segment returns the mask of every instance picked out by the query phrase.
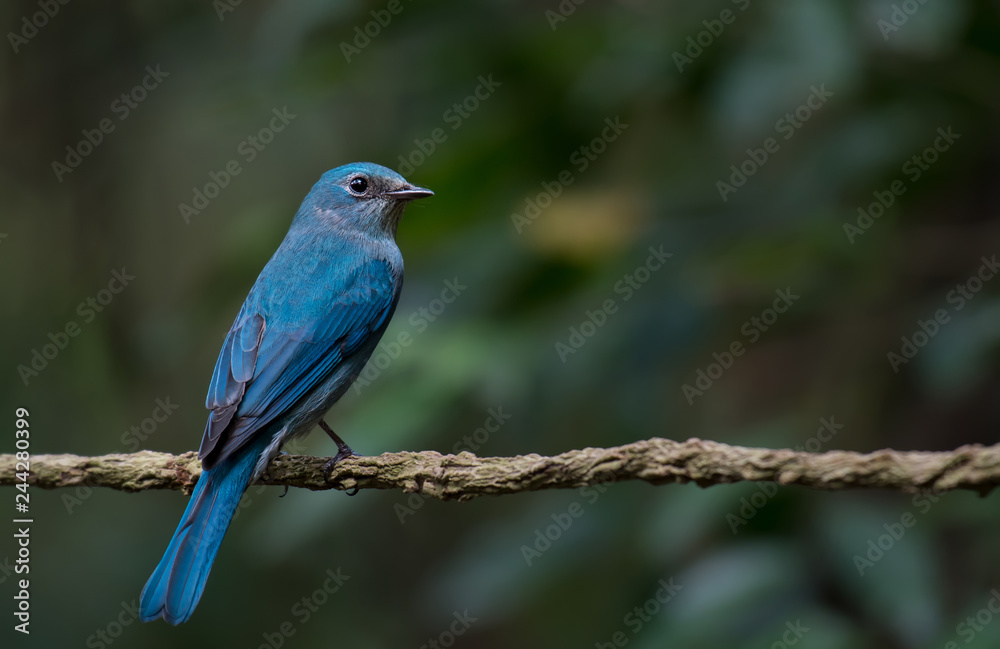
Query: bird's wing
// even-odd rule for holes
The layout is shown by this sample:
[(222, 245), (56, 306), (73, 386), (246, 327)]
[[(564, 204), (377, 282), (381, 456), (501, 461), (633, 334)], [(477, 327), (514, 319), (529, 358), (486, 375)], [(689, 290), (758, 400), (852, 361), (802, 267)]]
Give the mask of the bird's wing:
[(207, 469), (227, 457), (249, 440), (253, 434), (287, 411), (304, 395), (321, 382), (347, 357), (355, 351), (390, 318), (395, 305), (396, 287), (388, 262), (377, 260), (358, 266), (344, 281), (343, 288), (324, 312), (304, 323), (281, 326), (277, 318), (272, 325), (267, 318), (248, 306), (252, 301), (248, 298), (224, 343), (214, 371), (205, 406), (211, 410), (199, 453)]

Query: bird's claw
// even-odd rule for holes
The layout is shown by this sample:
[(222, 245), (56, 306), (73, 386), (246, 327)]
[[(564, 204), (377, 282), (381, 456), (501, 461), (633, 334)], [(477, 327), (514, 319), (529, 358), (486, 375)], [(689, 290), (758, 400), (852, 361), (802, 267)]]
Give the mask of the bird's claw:
[(351, 457), (360, 457), (354, 451), (345, 445), (344, 447), (338, 448), (338, 452), (324, 465), (324, 476), (327, 481), (329, 481), (332, 473), (337, 464), (344, 459)]
[[(318, 425), (325, 431), (336, 444), (338, 448), (337, 454), (327, 462), (324, 468), (324, 477), (327, 482), (330, 482), (332, 472), (337, 464), (342, 460), (349, 457), (359, 457), (342, 438), (333, 431), (325, 421), (320, 420)], [(355, 495), (359, 492), (359, 487), (355, 486), (353, 491), (347, 493), (350, 497)]]
[[(337, 454), (330, 459), (325, 465), (323, 470), (325, 479), (328, 483), (337, 464), (344, 459), (351, 457), (361, 457), (346, 445), (338, 448)], [(353, 491), (345, 493), (350, 496), (355, 496), (358, 492), (359, 488), (355, 486)]]

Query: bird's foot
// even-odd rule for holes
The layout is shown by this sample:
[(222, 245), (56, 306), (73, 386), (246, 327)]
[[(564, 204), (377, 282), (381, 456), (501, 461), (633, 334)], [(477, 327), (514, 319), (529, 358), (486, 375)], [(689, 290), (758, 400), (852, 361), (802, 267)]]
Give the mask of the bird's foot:
[[(325, 480), (329, 482), (333, 471), (339, 462), (349, 457), (360, 457), (346, 444), (342, 446), (338, 446), (338, 453), (326, 463), (323, 470)], [(350, 496), (358, 494), (358, 486), (352, 492), (345, 492)]]
[[(322, 419), (319, 423), (320, 427), (327, 433), (336, 444), (338, 448), (337, 454), (324, 466), (324, 477), (326, 481), (330, 481), (331, 474), (338, 463), (344, 459), (351, 457), (359, 457), (342, 438), (339, 437)], [(344, 492), (351, 496), (355, 496), (360, 488), (356, 487), (350, 492)]]

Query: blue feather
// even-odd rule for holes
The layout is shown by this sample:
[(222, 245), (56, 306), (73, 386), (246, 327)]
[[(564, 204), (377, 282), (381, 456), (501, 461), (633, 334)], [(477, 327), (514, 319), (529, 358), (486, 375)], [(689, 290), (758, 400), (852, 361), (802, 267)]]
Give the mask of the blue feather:
[(206, 398), (206, 407), (210, 410), (199, 453), (204, 470), (166, 552), (141, 593), (140, 615), (143, 622), (161, 617), (173, 625), (188, 620), (200, 598), (218, 549), (244, 490), (289, 438), (311, 431), (362, 370), (386, 328), (398, 301), (403, 275), (402, 257), (393, 239), (406, 202), (431, 193), (413, 186), (393, 171), (368, 163), (356, 163), (326, 172), (304, 200), (286, 236), (251, 289), (220, 350)]
[[(212, 445), (208, 450), (204, 445), (200, 454), (203, 459), (213, 453), (213, 461), (219, 461), (238, 449), (259, 430), (277, 419), (305, 395), (317, 387), (344, 358), (351, 355), (385, 323), (396, 302), (395, 282), (389, 265), (382, 260), (365, 262), (351, 272), (343, 282), (335, 299), (326, 301), (325, 311), (305, 320), (298, 319), (294, 331), (279, 317), (270, 317), (254, 349), (254, 373), (251, 381), (243, 382), (237, 374), (235, 355), (222, 352), (218, 364), (229, 363), (233, 366), (225, 374), (238, 388), (226, 387), (226, 392), (239, 390), (240, 396), (237, 409), (222, 431), (216, 435), (211, 420), (208, 426)], [(242, 325), (233, 329), (228, 340), (246, 339)], [(208, 392), (218, 394), (221, 388), (213, 383)], [(223, 377), (223, 372), (217, 371), (215, 377)]]
[(239, 502), (251, 479), (256, 461), (266, 445), (268, 439), (262, 438), (258, 444), (246, 447), (238, 454), (202, 474), (196, 485), (183, 516), (160, 562), (147, 582), (140, 597), (140, 619), (145, 622), (162, 616), (169, 624), (176, 625), (185, 622), (193, 612), (201, 596), (223, 537), (231, 521)]

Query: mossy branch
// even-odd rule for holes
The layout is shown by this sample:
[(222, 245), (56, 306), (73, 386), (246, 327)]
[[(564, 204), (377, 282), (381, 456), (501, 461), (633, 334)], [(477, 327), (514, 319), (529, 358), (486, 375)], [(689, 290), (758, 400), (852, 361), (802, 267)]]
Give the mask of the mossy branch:
[[(693, 482), (703, 487), (746, 481), (768, 481), (817, 489), (873, 488), (912, 492), (930, 488), (939, 491), (966, 489), (985, 495), (1000, 483), (1000, 446), (967, 445), (948, 452), (922, 452), (883, 450), (865, 454), (842, 451), (815, 453), (742, 447), (695, 439), (679, 442), (657, 438), (610, 448), (584, 448), (549, 457), (536, 455), (480, 458), (468, 452), (448, 456), (433, 451), (392, 453), (344, 459), (326, 480), (322, 469), (328, 458), (286, 455), (276, 458), (262, 483), (313, 489), (397, 489), (443, 500), (464, 500), (483, 495), (498, 495), (546, 489), (574, 488), (601, 483), (640, 480), (656, 485)], [(126, 491), (153, 489), (179, 489), (189, 492), (202, 471), (194, 451), (178, 455), (145, 451), (136, 453), (85, 457), (73, 455), (38, 455), (31, 458), (30, 484), (47, 489), (78, 486), (105, 487)], [(0, 485), (13, 485), (17, 481), (14, 455), (0, 455)]]

